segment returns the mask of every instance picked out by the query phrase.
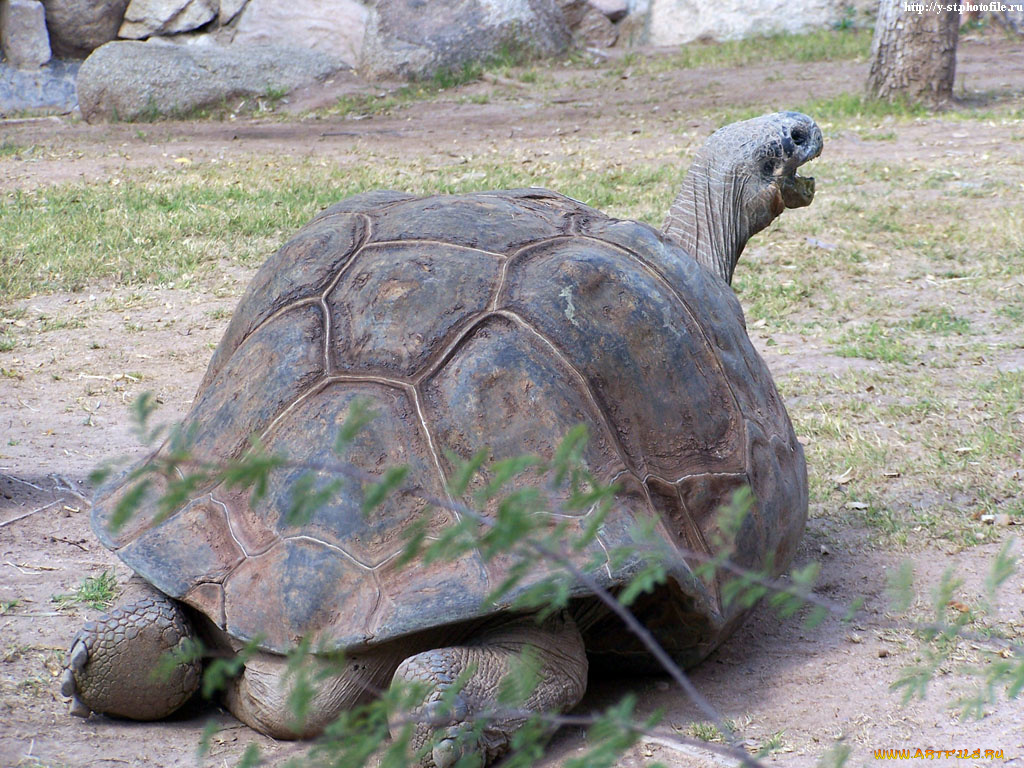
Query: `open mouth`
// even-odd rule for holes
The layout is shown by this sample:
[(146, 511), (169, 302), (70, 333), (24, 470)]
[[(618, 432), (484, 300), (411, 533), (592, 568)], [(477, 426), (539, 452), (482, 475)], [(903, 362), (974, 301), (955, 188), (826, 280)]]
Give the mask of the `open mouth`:
[(805, 207), (812, 202), (815, 191), (815, 181), (813, 177), (802, 177), (797, 172), (798, 168), (820, 156), (822, 149), (821, 135), (815, 125), (813, 132), (807, 131), (800, 131), (801, 141), (797, 140), (796, 131), (792, 134), (800, 149), (794, 158), (795, 162), (792, 172), (779, 178), (779, 188), (786, 208), (794, 208)]
[(802, 177), (795, 172), (790, 175), (781, 177), (779, 181), (780, 190), (786, 207), (791, 208), (805, 207), (812, 202), (815, 190), (815, 181), (813, 177)]

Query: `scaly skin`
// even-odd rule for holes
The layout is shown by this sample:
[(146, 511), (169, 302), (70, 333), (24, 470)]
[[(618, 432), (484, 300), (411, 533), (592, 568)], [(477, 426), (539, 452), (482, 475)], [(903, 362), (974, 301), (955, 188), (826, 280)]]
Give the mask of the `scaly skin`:
[(164, 675), (159, 673), (164, 655), (177, 650), (194, 636), (188, 619), (176, 603), (153, 589), (146, 596), (117, 608), (93, 621), (86, 623), (71, 645), (61, 687), (62, 693), (72, 699), (71, 713), (86, 718), (91, 711), (139, 720), (152, 720), (167, 716), (178, 708), (197, 690), (201, 677), (201, 664), (199, 660), (183, 661)]
[[(425, 752), (419, 764), (421, 768), (450, 768), (467, 752), (477, 753), (481, 765), (490, 765), (508, 751), (514, 733), (526, 720), (522, 714), (499, 715), (485, 724), (477, 744), (467, 743), (476, 714), (501, 710), (497, 697), (501, 680), (514, 669), (515, 661), (527, 646), (532, 648), (540, 665), (537, 687), (517, 709), (535, 712), (562, 712), (577, 704), (585, 692), (588, 666), (583, 642), (577, 627), (569, 617), (554, 617), (540, 626), (531, 617), (487, 631), (467, 645), (433, 649), (408, 658), (398, 666), (393, 685), (425, 684), (430, 689), (423, 704), (410, 713), (414, 726), (411, 743), (414, 752), (422, 751), (433, 739), (437, 743)], [(452, 700), (453, 708), (447, 708), (441, 699), (466, 670), (472, 670), (465, 684)], [(438, 720), (447, 720), (449, 724), (437, 726)], [(393, 733), (401, 728), (398, 724), (392, 724)]]

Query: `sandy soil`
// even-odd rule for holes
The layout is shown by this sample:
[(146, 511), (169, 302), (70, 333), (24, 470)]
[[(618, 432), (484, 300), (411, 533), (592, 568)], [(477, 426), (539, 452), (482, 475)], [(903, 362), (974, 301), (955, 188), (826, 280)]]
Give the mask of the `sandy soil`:
[[(30, 346), (0, 356), (0, 603), (18, 602), (0, 612), (0, 766), (196, 766), (198, 740), (209, 717), (224, 728), (213, 737), (204, 765), (233, 765), (249, 742), (257, 743), (270, 764), (301, 753), (301, 745), (274, 742), (245, 728), (216, 706), (198, 705), (166, 722), (149, 724), (68, 717), (57, 683), (63, 650), (90, 609), (58, 609), (51, 596), (73, 591), (82, 578), (111, 568), (124, 580), (127, 570), (96, 542), (88, 527), (89, 472), (99, 463), (138, 450), (125, 410), (132, 397), (147, 389), (158, 396), (165, 420), (183, 415), (249, 273), (226, 273), (217, 294), (159, 288), (131, 291), (112, 286), (87, 287), (82, 293), (40, 295), (14, 303), (35, 315), (76, 319), (82, 327), (48, 332)], [(361, 120), (240, 120), (144, 125), (87, 125), (62, 117), (8, 122), (0, 126), (6, 141), (40, 147), (30, 161), (0, 160), (0, 191), (114, 177), (127, 171), (170, 167), (180, 154), (198, 158), (312, 153), (337, 163), (365, 150), (456, 164), (462, 151), (508, 150), (525, 137), (557, 138), (562, 131), (577, 131), (617, 152), (638, 151), (631, 127), (642, 120), (653, 147), (708, 133), (710, 120), (686, 117), (725, 107), (798, 101), (858, 90), (866, 65), (845, 62), (810, 66), (787, 64), (756, 72), (727, 69), (669, 72), (608, 89), (585, 69), (564, 71), (565, 88), (544, 103), (517, 98), (478, 104), (448, 100), (413, 105), (392, 115)], [(889, 686), (914, 656), (916, 645), (886, 612), (885, 575), (903, 555), (876, 548), (867, 533), (814, 514), (796, 562), (822, 564), (821, 593), (840, 602), (863, 598), (866, 608), (851, 626), (829, 621), (814, 629), (776, 619), (762, 608), (722, 650), (693, 672), (693, 680), (725, 716), (737, 722), (752, 745), (780, 731), (782, 748), (766, 759), (769, 764), (811, 766), (839, 739), (853, 750), (850, 765), (871, 764), (875, 748), (1003, 749), (1006, 766), (1024, 766), (1024, 703), (1001, 701), (979, 722), (961, 723), (945, 704), (965, 685), (953, 676), (939, 677), (926, 700), (903, 707)], [(950, 120), (908, 125), (895, 142), (865, 142), (853, 134), (839, 135), (827, 147), (830, 156), (878, 159), (942, 156), (1024, 151), (1001, 124)], [(626, 680), (596, 678), (581, 710), (596, 708), (631, 690), (638, 692), (644, 712), (664, 708), (664, 732), (684, 731), (700, 714), (661, 678)], [(997, 91), (1024, 82), (1024, 49), (1004, 40), (963, 43), (958, 71), (974, 91)], [(951, 565), (967, 580), (964, 596), (980, 595), (985, 568), (996, 548), (988, 545), (954, 553), (931, 545), (911, 554), (921, 582), (933, 582)], [(636, 767), (657, 759), (675, 767), (734, 763), (654, 738), (640, 740), (621, 764)], [(781, 354), (753, 334), (772, 369), (825, 375), (836, 358)], [(996, 618), (1020, 629), (1024, 624), (1024, 588), (1012, 584)], [(580, 733), (567, 729), (555, 737), (550, 765), (584, 748)], [(361, 86), (343, 81), (303, 95), (294, 108), (318, 103)], [(963, 766), (977, 761), (950, 759), (938, 763)], [(464, 86), (467, 96), (488, 84)]]

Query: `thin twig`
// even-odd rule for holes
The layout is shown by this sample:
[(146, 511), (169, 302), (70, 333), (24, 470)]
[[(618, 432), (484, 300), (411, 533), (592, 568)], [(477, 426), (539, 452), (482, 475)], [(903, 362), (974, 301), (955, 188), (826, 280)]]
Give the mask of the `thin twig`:
[(0, 475), (16, 482), (18, 482), (31, 487), (35, 489), (41, 491), (46, 490), (37, 485), (28, 481), (22, 479), (16, 476), (5, 473), (0, 473)]
[(53, 473), (48, 476), (55, 484), (54, 491), (71, 494), (76, 497), (86, 505), (90, 505), (90, 499), (77, 490), (76, 490), (70, 481), (62, 475)]
[(4, 527), (11, 524), (54, 506), (64, 500), (62, 499), (58, 499), (50, 503), (0, 523), (0, 528)]

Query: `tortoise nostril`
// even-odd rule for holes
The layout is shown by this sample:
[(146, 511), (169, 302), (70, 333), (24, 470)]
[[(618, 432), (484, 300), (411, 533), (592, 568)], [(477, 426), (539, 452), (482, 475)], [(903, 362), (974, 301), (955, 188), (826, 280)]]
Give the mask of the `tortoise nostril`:
[(807, 140), (807, 133), (801, 128), (797, 127), (792, 129), (790, 134), (793, 141), (796, 145), (801, 146), (805, 144)]

